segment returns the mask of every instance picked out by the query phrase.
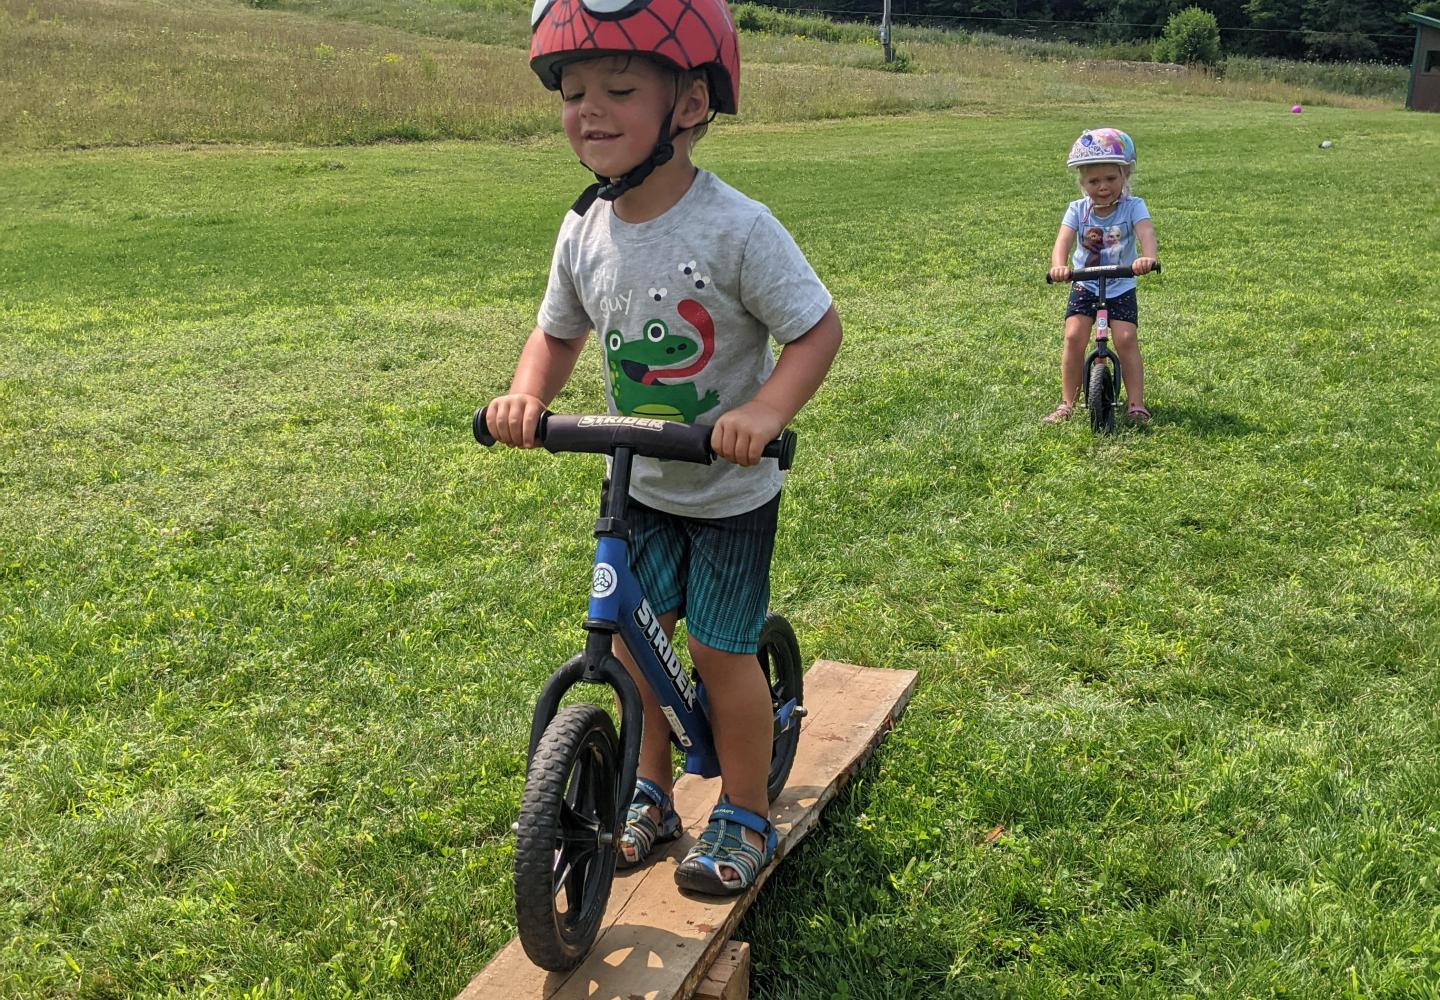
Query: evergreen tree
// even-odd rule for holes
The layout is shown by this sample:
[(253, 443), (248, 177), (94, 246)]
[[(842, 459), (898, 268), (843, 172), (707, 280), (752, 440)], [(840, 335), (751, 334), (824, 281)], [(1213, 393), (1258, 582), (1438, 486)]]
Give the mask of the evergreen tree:
[[(1404, 18), (1411, 8), (1440, 17), (1440, 0), (1199, 0), (1199, 7), (1215, 16), (1224, 50), (1301, 59), (1410, 61), (1414, 28)], [(1159, 38), (1168, 19), (1192, 0), (892, 0), (892, 13), (897, 23), (920, 23), (1007, 34), (1117, 42)], [(766, 5), (791, 10), (824, 9), (843, 19), (878, 21), (884, 0), (770, 0)]]
[(1247, 0), (1244, 8), (1250, 20), (1250, 26), (1266, 30), (1259, 32), (1246, 32), (1254, 37), (1247, 50), (1258, 54), (1296, 58), (1303, 52), (1303, 39), (1299, 29), (1305, 0)]

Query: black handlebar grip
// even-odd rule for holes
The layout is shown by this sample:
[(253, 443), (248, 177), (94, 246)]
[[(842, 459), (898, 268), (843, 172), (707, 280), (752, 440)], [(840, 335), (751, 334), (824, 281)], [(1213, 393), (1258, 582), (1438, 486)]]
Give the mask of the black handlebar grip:
[[(481, 407), (475, 411), (472, 421), (472, 432), (477, 442), (487, 447), (495, 446), (497, 440), (488, 428), (486, 416), (486, 407)], [(536, 433), (536, 441), (543, 441), (544, 437), (547, 418), (552, 415), (547, 411), (543, 411), (538, 422)]]
[(472, 432), (477, 442), (487, 447), (491, 447), (497, 443), (495, 437), (489, 433), (486, 422), (485, 407), (481, 406), (475, 412), (472, 419)]
[(776, 440), (767, 444), (762, 452), (762, 457), (777, 458), (780, 471), (785, 471), (791, 469), (795, 452), (797, 439), (795, 432), (785, 428)]

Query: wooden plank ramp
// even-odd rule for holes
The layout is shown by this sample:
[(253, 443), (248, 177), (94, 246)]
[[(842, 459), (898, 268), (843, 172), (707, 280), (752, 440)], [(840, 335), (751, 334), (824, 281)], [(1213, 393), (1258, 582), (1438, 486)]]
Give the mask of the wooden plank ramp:
[[(719, 781), (686, 774), (676, 782), (674, 800), (685, 830), (664, 855), (635, 871), (617, 874), (603, 923), (594, 948), (584, 962), (568, 973), (549, 973), (531, 964), (517, 939), (512, 939), (458, 996), (458, 1000), (690, 1000), (725, 947), (731, 933), (775, 867), (768, 865), (751, 888), (735, 898), (713, 898), (683, 894), (674, 883), (674, 870), (703, 828), (719, 791)], [(777, 863), (818, 823), (821, 811), (866, 761), (907, 706), (917, 681), (915, 671), (869, 668), (818, 659), (805, 676), (806, 711), (793, 772), (770, 812), (778, 833)]]

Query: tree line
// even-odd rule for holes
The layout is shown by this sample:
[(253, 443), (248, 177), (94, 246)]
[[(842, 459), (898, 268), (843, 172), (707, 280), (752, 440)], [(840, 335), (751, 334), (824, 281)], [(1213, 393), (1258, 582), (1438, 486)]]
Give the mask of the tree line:
[[(892, 17), (896, 22), (962, 27), (970, 30), (1097, 43), (1146, 41), (1160, 35), (1171, 15), (1193, 5), (1211, 11), (1219, 25), (1222, 54), (1260, 55), (1313, 60), (1368, 60), (1409, 63), (1413, 49), (1414, 25), (1404, 18), (1409, 10), (1440, 18), (1440, 0), (1262, 0), (1060, 0), (892, 0)], [(878, 19), (883, 0), (767, 0), (768, 6), (795, 11), (820, 10), (839, 18)]]

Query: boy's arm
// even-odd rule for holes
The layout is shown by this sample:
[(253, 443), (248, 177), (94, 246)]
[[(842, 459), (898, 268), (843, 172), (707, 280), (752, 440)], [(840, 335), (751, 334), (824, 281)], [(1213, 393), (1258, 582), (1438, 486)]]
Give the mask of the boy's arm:
[(1061, 224), (1051, 254), (1049, 277), (1052, 282), (1062, 282), (1069, 279), (1069, 270), (1067, 258), (1073, 245), (1076, 234), (1076, 230), (1067, 225)]
[(524, 345), (508, 393), (493, 400), (486, 408), (486, 425), (496, 439), (510, 446), (529, 448), (535, 447), (535, 431), (542, 411), (566, 383), (585, 345), (586, 337), (569, 339), (552, 337), (537, 325)]
[(1135, 223), (1135, 231), (1140, 252), (1132, 267), (1135, 274), (1145, 274), (1153, 270), (1158, 250), (1157, 240), (1152, 222), (1147, 218)]
[(776, 437), (813, 395), (825, 378), (838, 351), (842, 337), (841, 325), (833, 304), (810, 330), (785, 346), (770, 376), (750, 401), (722, 415), (715, 424), (711, 441), (712, 450), (719, 456), (742, 466), (752, 466), (758, 463), (764, 446)]

